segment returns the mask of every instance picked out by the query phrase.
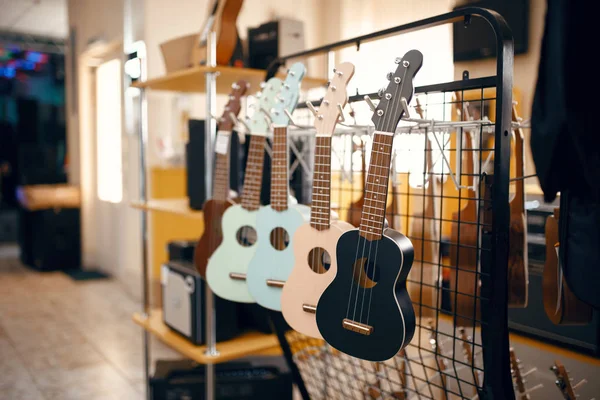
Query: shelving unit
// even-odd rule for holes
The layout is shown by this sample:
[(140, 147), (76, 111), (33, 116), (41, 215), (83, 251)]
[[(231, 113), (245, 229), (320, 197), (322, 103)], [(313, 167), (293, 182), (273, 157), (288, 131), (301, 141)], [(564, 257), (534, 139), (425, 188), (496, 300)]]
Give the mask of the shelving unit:
[(146, 211), (155, 211), (171, 213), (195, 219), (203, 219), (203, 212), (191, 209), (189, 207), (187, 198), (176, 198), (174, 199), (153, 199), (146, 202), (134, 202), (130, 203), (130, 207)]
[[(143, 89), (149, 89), (163, 91), (172, 91), (194, 93), (206, 93), (206, 87), (205, 74), (210, 73), (217, 74), (216, 94), (228, 94), (231, 90), (231, 85), (239, 79), (244, 79), (250, 83), (251, 92), (259, 91), (260, 83), (264, 81), (265, 75), (265, 71), (256, 69), (221, 66), (212, 67), (204, 66), (199, 66), (171, 73), (164, 76), (136, 83), (131, 86)], [(327, 79), (305, 77), (302, 82), (303, 88), (308, 89), (320, 87), (326, 85)], [(277, 77), (282, 78), (286, 78), (284, 74), (278, 74)]]
[(271, 335), (254, 332), (245, 333), (237, 338), (219, 343), (219, 355), (214, 357), (210, 357), (205, 354), (206, 350), (206, 346), (197, 346), (190, 343), (190, 342), (171, 330), (163, 322), (161, 309), (153, 309), (148, 317), (138, 313), (133, 314), (133, 321), (167, 345), (187, 357), (201, 364), (216, 364), (233, 360), (251, 354), (281, 354), (278, 340), (276, 335)]

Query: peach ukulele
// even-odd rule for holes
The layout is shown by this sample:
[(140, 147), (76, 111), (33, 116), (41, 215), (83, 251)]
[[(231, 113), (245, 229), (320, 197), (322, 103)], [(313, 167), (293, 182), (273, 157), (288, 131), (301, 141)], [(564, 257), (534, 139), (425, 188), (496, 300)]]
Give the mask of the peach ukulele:
[(341, 110), (347, 102), (346, 86), (354, 73), (354, 65), (350, 63), (343, 63), (334, 68), (334, 75), (329, 84), (327, 93), (318, 110), (315, 118), (316, 138), (310, 223), (300, 226), (294, 235), (293, 240), (295, 262), (291, 273), (283, 289), (281, 301), (283, 315), (289, 325), (297, 331), (309, 336), (321, 338), (316, 324), (315, 315), (317, 301), (336, 273), (335, 248), (339, 237), (345, 232), (353, 228), (349, 223), (342, 221), (331, 221), (330, 197), (331, 141)]
[(241, 107), (240, 99), (245, 93), (249, 85), (246, 81), (241, 80), (232, 85), (232, 90), (222, 116), (218, 122), (218, 131), (215, 143), (215, 163), (212, 198), (207, 200), (203, 205), (204, 231), (196, 246), (194, 254), (194, 263), (201, 276), (205, 277), (208, 259), (221, 243), (222, 239), (222, 231), (221, 222), (222, 216), (226, 209), (234, 203), (229, 198), (229, 160), (230, 138), (234, 124), (230, 114), (238, 115)]
[(394, 138), (397, 125), (407, 109), (414, 90), (412, 80), (422, 65), (423, 54), (416, 50), (411, 50), (401, 58), (396, 58), (397, 70), (390, 77), (390, 82), (376, 108), (372, 117), (375, 127), (365, 191), (365, 203), (362, 214), (360, 228), (347, 231), (339, 238), (336, 249), (337, 275), (323, 293), (317, 305), (316, 316), (319, 330), (325, 340), (336, 349), (352, 356), (371, 361), (389, 360), (408, 344), (413, 336), (415, 328), (415, 316), (412, 304), (406, 288), (406, 279), (413, 262), (413, 245), (405, 235), (386, 227), (385, 220), (386, 204)]

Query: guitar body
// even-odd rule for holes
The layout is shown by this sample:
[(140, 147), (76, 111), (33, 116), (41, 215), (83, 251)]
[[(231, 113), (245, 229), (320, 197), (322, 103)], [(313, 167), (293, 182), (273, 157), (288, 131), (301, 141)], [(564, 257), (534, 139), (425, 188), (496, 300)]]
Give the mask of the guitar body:
[[(257, 221), (256, 225), (257, 239), (256, 251), (248, 267), (247, 276), (247, 282), (250, 293), (257, 303), (266, 308), (277, 311), (281, 311), (281, 286), (271, 286), (267, 284), (267, 280), (273, 280), (281, 282), (287, 281), (295, 262), (292, 239), (295, 232), (309, 217), (310, 209), (303, 205), (293, 205), (280, 213), (269, 206), (261, 208), (257, 214)], [(290, 239), (288, 246), (281, 250), (277, 250), (271, 243), (271, 235), (273, 230), (280, 227), (285, 229)]]
[(258, 211), (248, 211), (240, 205), (233, 205), (227, 209), (223, 215), (222, 221), (223, 239), (221, 244), (209, 259), (206, 271), (206, 279), (213, 292), (224, 299), (245, 303), (254, 303), (254, 299), (250, 293), (245, 279), (233, 279), (230, 274), (237, 274), (246, 275), (249, 263), (255, 254), (257, 243), (243, 245), (238, 242), (237, 235), (239, 230), (244, 227), (251, 234), (253, 228), (256, 233), (256, 223)]
[(478, 228), (475, 223), (477, 219), (476, 204), (475, 200), (468, 200), (467, 206), (458, 213), (453, 213), (452, 217), (453, 221), (452, 225), (450, 249), (450, 264), (456, 268), (451, 268), (450, 279), (450, 304), (454, 312), (456, 326), (463, 326), (470, 327), (476, 324), (473, 318), (480, 321), (480, 300), (474, 297), (479, 295), (479, 279), (477, 273), (477, 256)]
[[(337, 271), (336, 248), (338, 240), (343, 233), (354, 228), (349, 224), (343, 221), (332, 221), (328, 230), (319, 230), (314, 228), (308, 223), (301, 225), (294, 235), (293, 246), (295, 261), (292, 271), (282, 291), (281, 304), (283, 315), (289, 325), (297, 331), (306, 335), (317, 338), (322, 337), (318, 329), (314, 313), (304, 311), (303, 305), (316, 306), (323, 292), (335, 277)], [(323, 255), (321, 251), (312, 250), (316, 248), (324, 249), (329, 255), (330, 264), (327, 269), (323, 262)]]
[[(343, 234), (338, 241), (336, 250), (337, 264), (337, 275), (323, 293), (317, 305), (316, 318), (319, 330), (325, 340), (335, 348), (347, 354), (369, 361), (382, 361), (390, 359), (411, 341), (414, 333), (415, 315), (406, 287), (406, 280), (413, 261), (413, 248), (410, 240), (403, 235), (391, 229), (385, 229), (380, 240), (371, 242), (361, 237), (357, 228)], [(363, 245), (367, 249), (378, 244), (374, 266), (375, 276), (367, 277), (364, 268), (360, 278), (355, 276), (355, 268), (357, 252)], [(343, 320), (347, 318), (373, 327), (371, 333), (366, 335), (344, 328)], [(366, 305), (357, 310), (355, 305)], [(363, 266), (371, 263), (361, 262)], [(370, 302), (370, 307), (365, 306)]]
[(524, 214), (519, 212), (511, 212), (509, 235), (509, 252), (508, 275), (508, 301), (509, 307), (518, 307), (523, 308), (527, 306), (528, 296), (528, 283), (529, 279), (528, 275), (527, 242), (526, 219)]
[(194, 253), (194, 263), (197, 270), (202, 277), (206, 277), (206, 269), (208, 260), (216, 249), (221, 243), (223, 239), (222, 224), (222, 216), (227, 209), (234, 204), (231, 200), (222, 201), (210, 199), (203, 204), (204, 229), (203, 234), (196, 245)]
[[(217, 65), (229, 65), (237, 44), (238, 34), (236, 22), (244, 0), (220, 0), (215, 18), (216, 29), (215, 27), (217, 41), (216, 46), (216, 61)], [(192, 66), (202, 65), (206, 63), (206, 55), (207, 53), (206, 44), (200, 43), (200, 38), (198, 42), (194, 47), (192, 51), (190, 62)]]
[(545, 227), (546, 243), (546, 259), (543, 274), (542, 289), (543, 287), (543, 303), (546, 314), (553, 324), (560, 325), (573, 325), (586, 324), (590, 322), (592, 318), (592, 308), (587, 304), (578, 299), (570, 289), (564, 277), (560, 273), (560, 266), (555, 246), (559, 241), (559, 228), (558, 219), (554, 216), (548, 216)]

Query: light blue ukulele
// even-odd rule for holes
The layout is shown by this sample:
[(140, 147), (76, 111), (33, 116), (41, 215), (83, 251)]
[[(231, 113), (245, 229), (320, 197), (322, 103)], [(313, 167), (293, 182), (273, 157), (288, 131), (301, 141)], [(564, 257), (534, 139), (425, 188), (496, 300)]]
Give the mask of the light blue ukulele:
[(287, 125), (289, 121), (284, 109), (290, 111), (296, 106), (300, 81), (305, 71), (303, 64), (297, 63), (290, 68), (286, 82), (279, 96), (280, 103), (271, 111), (271, 117), (274, 127), (272, 155), (271, 188), (271, 200), (270, 205), (262, 208), (258, 211), (256, 228), (257, 234), (257, 249), (248, 267), (247, 280), (249, 291), (257, 303), (264, 307), (277, 311), (281, 311), (281, 295), (282, 289), (294, 265), (295, 261), (291, 240), (297, 228), (310, 218), (310, 208), (303, 205), (289, 205), (288, 182), (289, 175), (288, 158)]
[(256, 219), (260, 203), (266, 136), (270, 129), (269, 124), (262, 110), (268, 110), (274, 107), (279, 100), (277, 96), (283, 86), (283, 82), (277, 78), (271, 78), (256, 96), (259, 100), (256, 104), (254, 114), (248, 125), (251, 133), (241, 203), (229, 207), (223, 215), (222, 219), (223, 241), (209, 259), (206, 272), (206, 279), (213, 292), (222, 298), (237, 302), (250, 303), (254, 302), (246, 283), (246, 273), (248, 265), (256, 250)]

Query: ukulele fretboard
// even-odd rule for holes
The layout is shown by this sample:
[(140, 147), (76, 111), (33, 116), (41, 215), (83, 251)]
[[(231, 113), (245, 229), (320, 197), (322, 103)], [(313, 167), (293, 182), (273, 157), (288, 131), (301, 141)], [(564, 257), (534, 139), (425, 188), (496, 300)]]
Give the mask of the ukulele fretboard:
[(287, 133), (287, 127), (275, 127), (272, 151), (271, 184), (271, 195), (270, 204), (273, 209), (277, 211), (285, 211), (288, 207), (288, 156)]
[(241, 204), (244, 209), (252, 211), (257, 210), (260, 206), (260, 199), (262, 183), (263, 168), (265, 149), (265, 136), (261, 135), (251, 135), (245, 173), (243, 192)]
[(327, 230), (330, 226), (330, 193), (331, 153), (331, 136), (316, 136), (316, 142), (313, 177), (312, 199), (311, 206), (311, 226), (318, 230)]
[(229, 195), (229, 154), (231, 134), (233, 134), (229, 131), (218, 131), (215, 147), (215, 163), (212, 198), (216, 200), (224, 201), (228, 199)]
[(393, 134), (385, 132), (375, 132), (373, 136), (373, 140), (369, 165), (365, 188), (363, 209), (361, 217), (360, 230), (360, 235), (368, 240), (378, 240), (382, 237), (385, 221), (386, 206), (393, 141)]

